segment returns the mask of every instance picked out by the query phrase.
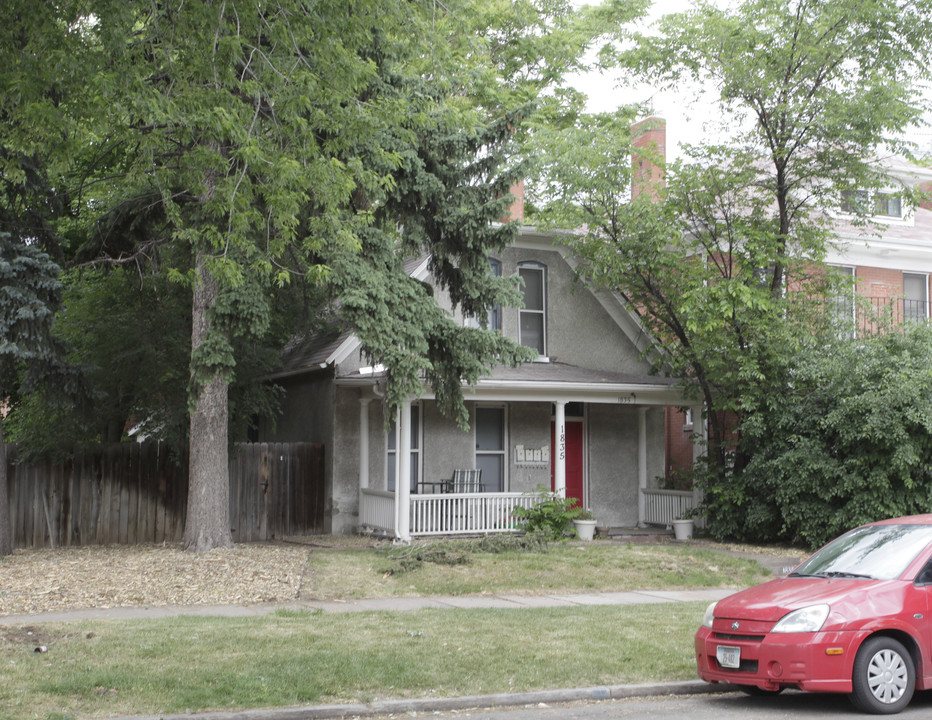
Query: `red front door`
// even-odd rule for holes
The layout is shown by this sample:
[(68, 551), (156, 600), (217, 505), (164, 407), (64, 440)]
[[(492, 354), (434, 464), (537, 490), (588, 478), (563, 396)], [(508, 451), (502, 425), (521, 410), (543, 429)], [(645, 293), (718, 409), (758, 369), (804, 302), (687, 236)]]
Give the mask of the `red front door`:
[[(565, 425), (566, 433), (566, 458), (565, 462), (566, 478), (566, 498), (577, 498), (579, 506), (583, 504), (583, 423), (579, 421), (566, 421)], [(551, 426), (551, 489), (554, 490), (555, 468), (558, 452), (554, 436), (554, 425), (552, 421)]]

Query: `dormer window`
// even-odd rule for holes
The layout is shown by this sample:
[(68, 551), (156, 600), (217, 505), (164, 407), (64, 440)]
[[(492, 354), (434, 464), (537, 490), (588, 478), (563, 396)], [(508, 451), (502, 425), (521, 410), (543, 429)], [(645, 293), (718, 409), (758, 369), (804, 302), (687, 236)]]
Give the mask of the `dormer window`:
[(883, 216), (902, 218), (902, 205), (900, 196), (891, 193), (877, 192), (874, 199), (875, 214)]
[(843, 192), (842, 197), (841, 210), (844, 212), (854, 214), (865, 212), (868, 206), (869, 196), (867, 190), (857, 190), (855, 191), (847, 191)]
[(841, 210), (846, 213), (855, 214), (864, 214), (901, 219), (903, 217), (901, 196), (892, 192), (878, 192), (870, 193), (865, 190), (845, 191), (842, 196)]

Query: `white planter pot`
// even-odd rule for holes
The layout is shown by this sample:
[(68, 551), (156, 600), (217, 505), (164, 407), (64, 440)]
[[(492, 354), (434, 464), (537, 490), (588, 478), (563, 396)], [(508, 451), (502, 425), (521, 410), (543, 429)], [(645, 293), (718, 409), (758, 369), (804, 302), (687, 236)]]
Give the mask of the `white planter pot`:
[(672, 522), (676, 541), (677, 540), (687, 540), (693, 538), (694, 522), (692, 519), (674, 519)]
[(596, 520), (573, 520), (578, 535), (581, 540), (588, 541), (593, 540), (595, 531), (596, 524)]

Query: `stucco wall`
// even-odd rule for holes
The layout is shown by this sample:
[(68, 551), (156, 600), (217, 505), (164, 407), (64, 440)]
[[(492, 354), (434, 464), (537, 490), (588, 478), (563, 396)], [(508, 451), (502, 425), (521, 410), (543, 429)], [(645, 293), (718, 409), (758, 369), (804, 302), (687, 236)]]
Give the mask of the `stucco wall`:
[(358, 524), (359, 496), (360, 393), (357, 388), (336, 387), (334, 417), (334, 440), (330, 454), (332, 468), (331, 485), (332, 490), (328, 497), (328, 518), (331, 525), (330, 532), (334, 534), (345, 534), (354, 533)]
[[(638, 407), (594, 404), (589, 406), (587, 419), (588, 435), (589, 506), (594, 512), (599, 525), (618, 527), (634, 527), (638, 520)], [(646, 415), (647, 442), (647, 476), (649, 485), (652, 478), (663, 473), (664, 463), (664, 408), (648, 408)]]
[[(459, 428), (453, 419), (445, 417), (433, 402), (426, 401), (421, 403), (423, 423), (424, 427), (422, 474), (424, 480), (434, 482), (451, 478), (455, 468), (475, 468), (474, 433), (472, 429), (465, 431)], [(474, 420), (474, 410), (470, 405), (470, 425)]]
[[(600, 370), (646, 374), (650, 367), (639, 359), (637, 350), (627, 336), (605, 310), (594, 295), (582, 285), (575, 282), (573, 270), (557, 251), (534, 250), (521, 248), (509, 248), (501, 256), (503, 276), (517, 274), (520, 262), (535, 262), (546, 266), (546, 303), (547, 313), (546, 336), (547, 355), (553, 360), (568, 364)], [(519, 314), (517, 308), (503, 308), (502, 321), (504, 335), (518, 340)]]
[(543, 467), (516, 465), (514, 449), (516, 445), (522, 445), (526, 448), (541, 448), (550, 445), (551, 403), (542, 402), (528, 403), (514, 404), (509, 408), (509, 431), (507, 455), (508, 459), (509, 490), (516, 492), (528, 492), (535, 491), (539, 484), (550, 488), (550, 465)]

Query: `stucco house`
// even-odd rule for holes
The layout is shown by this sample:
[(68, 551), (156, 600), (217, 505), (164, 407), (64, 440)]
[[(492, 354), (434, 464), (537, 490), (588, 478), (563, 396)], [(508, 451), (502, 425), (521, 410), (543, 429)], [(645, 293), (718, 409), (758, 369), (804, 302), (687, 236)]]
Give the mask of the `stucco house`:
[[(471, 424), (466, 432), (438, 411), (429, 386), (407, 402), (387, 432), (381, 368), (367, 366), (359, 341), (349, 331), (335, 338), (314, 337), (292, 344), (275, 379), (286, 391), (282, 414), (273, 427), (262, 428), (262, 440), (319, 442), (326, 446), (327, 524), (333, 534), (370, 530), (402, 539), (423, 535), (490, 532), (515, 529), (511, 512), (515, 505), (527, 505), (541, 486), (565, 493), (593, 511), (600, 527), (630, 527), (647, 522), (666, 523), (695, 500), (689, 494), (655, 489), (665, 469), (665, 416), (667, 409), (685, 403), (672, 379), (651, 375), (642, 354), (650, 340), (616, 294), (590, 291), (575, 281), (574, 260), (568, 249), (534, 228), (522, 226), (513, 245), (489, 261), (494, 272), (520, 275), (524, 282), (524, 308), (497, 307), (489, 317), (490, 326), (538, 351), (537, 360), (515, 368), (497, 367), (465, 392)], [(451, 482), (457, 470), (480, 469), (479, 484), (456, 486)], [(426, 258), (410, 261), (407, 271), (429, 283)]]

